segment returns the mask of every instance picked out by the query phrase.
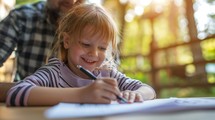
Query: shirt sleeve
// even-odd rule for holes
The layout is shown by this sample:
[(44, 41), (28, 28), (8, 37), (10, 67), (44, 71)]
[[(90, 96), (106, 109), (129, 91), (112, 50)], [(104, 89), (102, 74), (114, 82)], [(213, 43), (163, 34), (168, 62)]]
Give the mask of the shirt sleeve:
[(147, 86), (151, 88), (150, 86), (146, 84), (141, 82), (141, 81), (134, 79), (132, 79), (128, 77), (124, 74), (120, 72), (117, 70), (114, 69), (110, 71), (110, 77), (112, 77), (116, 79), (117, 79), (119, 89), (122, 91), (129, 90), (133, 91), (136, 90), (142, 86)]
[(21, 24), (19, 20), (19, 16), (15, 11), (11, 11), (7, 17), (0, 22), (0, 65), (1, 67), (6, 60), (11, 54), (15, 48), (18, 42), (17, 39), (18, 41), (19, 33), (21, 28)]
[(51, 72), (48, 69), (44, 68), (40, 68), (36, 73), (32, 75), (27, 77), (22, 81), (19, 82), (8, 91), (6, 101), (7, 106), (27, 106), (27, 100), (30, 92), (32, 88), (36, 87), (37, 86), (50, 87), (54, 83), (49, 80), (53, 77), (50, 77)]

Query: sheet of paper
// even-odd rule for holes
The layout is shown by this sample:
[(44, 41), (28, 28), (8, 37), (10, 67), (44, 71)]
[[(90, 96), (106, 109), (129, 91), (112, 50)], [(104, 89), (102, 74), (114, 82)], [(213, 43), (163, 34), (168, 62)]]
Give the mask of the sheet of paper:
[(46, 111), (45, 112), (45, 116), (50, 119), (63, 118), (72, 118), (87, 117), (106, 116), (119, 114), (134, 113), (138, 112), (145, 113), (156, 113), (173, 111), (182, 110), (203, 109), (210, 109), (214, 108), (215, 110), (215, 99), (210, 99), (190, 98), (170, 98), (166, 99), (157, 99), (143, 102), (143, 103), (123, 104), (81, 104), (65, 103), (61, 103), (57, 105), (52, 107)]

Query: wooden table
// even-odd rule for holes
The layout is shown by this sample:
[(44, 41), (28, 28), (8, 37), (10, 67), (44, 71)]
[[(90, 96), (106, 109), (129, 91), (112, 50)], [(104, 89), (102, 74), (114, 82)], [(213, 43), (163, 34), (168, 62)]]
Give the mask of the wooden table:
[[(85, 118), (71, 119), (59, 119), (62, 120), (211, 120), (215, 118), (215, 110), (196, 110), (192, 111), (187, 111), (170, 113), (156, 114), (134, 114), (119, 115), (104, 117)], [(0, 103), (0, 120), (48, 120), (44, 115), (44, 111), (48, 109), (50, 107), (6, 107), (4, 103)], [(56, 120), (58, 119), (53, 119)]]

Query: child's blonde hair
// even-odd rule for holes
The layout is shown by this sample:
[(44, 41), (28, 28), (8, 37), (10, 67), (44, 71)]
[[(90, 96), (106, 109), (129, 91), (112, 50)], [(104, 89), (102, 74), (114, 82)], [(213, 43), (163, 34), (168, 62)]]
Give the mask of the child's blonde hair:
[[(109, 13), (101, 6), (94, 4), (81, 4), (74, 7), (60, 20), (58, 29), (57, 30), (57, 40), (54, 45), (51, 53), (52, 57), (53, 55), (61, 60), (66, 63), (67, 61), (67, 50), (64, 48), (63, 43), (63, 34), (66, 33), (72, 37), (73, 39), (71, 40), (77, 40), (81, 39), (83, 34), (82, 34), (84, 29), (88, 26), (92, 27), (91, 31), (89, 34), (91, 35), (98, 34), (105, 40), (107, 40), (111, 42), (111, 50), (109, 51), (112, 58), (116, 53), (117, 55), (117, 45), (116, 38), (118, 34), (118, 30), (116, 24)], [(109, 60), (110, 56), (108, 56)]]

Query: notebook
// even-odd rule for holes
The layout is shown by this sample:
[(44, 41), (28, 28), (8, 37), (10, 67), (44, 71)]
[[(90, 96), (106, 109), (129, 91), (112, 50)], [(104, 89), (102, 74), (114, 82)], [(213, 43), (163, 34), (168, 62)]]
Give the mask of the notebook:
[(114, 104), (84, 104), (64, 103), (60, 103), (48, 109), (44, 113), (46, 117), (50, 119), (63, 118), (78, 118), (89, 117), (108, 116), (121, 114), (136, 113), (158, 113), (171, 112), (185, 110), (189, 110), (210, 109), (215, 109), (215, 98), (166, 98), (164, 99), (158, 99), (146, 101), (142, 103), (124, 104), (112, 103)]

